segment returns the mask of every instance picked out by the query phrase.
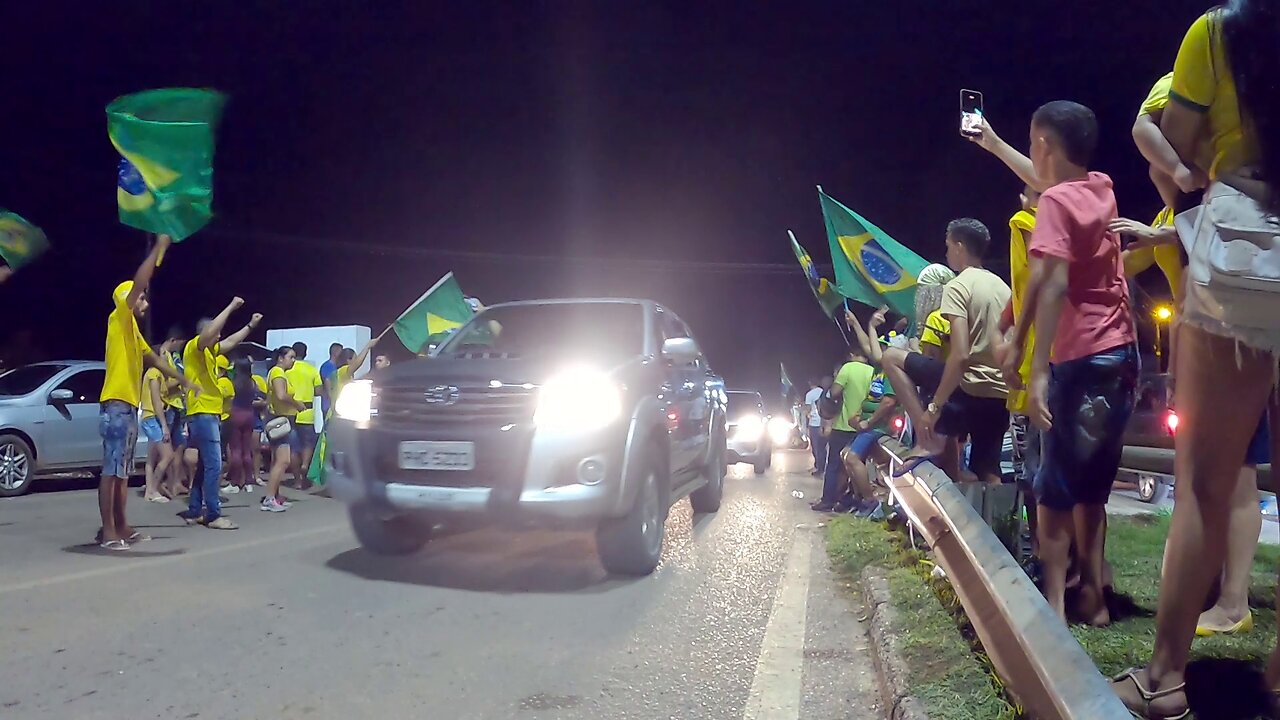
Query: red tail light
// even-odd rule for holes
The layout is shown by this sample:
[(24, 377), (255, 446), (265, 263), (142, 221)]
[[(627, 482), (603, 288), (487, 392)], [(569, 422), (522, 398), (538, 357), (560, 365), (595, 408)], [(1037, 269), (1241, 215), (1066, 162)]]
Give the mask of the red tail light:
[(1179, 418), (1176, 412), (1169, 410), (1164, 421), (1167, 429), (1170, 434), (1175, 434), (1179, 424)]
[(904, 421), (902, 417), (896, 417), (893, 422), (893, 426), (895, 430), (900, 431), (904, 428)]

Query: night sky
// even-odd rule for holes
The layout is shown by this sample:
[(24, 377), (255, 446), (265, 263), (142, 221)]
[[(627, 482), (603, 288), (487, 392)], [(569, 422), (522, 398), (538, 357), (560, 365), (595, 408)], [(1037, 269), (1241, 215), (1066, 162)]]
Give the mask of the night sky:
[[(796, 381), (833, 365), (843, 342), (815, 304), (791, 255), (784, 232), (791, 227), (820, 264), (830, 260), (814, 185), (824, 189), (930, 260), (942, 260), (944, 224), (956, 216), (975, 215), (993, 229), (992, 267), (1007, 274), (1007, 217), (1015, 210), (1020, 184), (999, 162), (957, 136), (959, 91), (963, 86), (985, 92), (988, 118), (1005, 138), (1025, 148), (1029, 115), (1040, 103), (1066, 97), (1093, 107), (1103, 128), (1097, 168), (1115, 178), (1122, 214), (1149, 220), (1159, 203), (1128, 130), (1151, 82), (1170, 69), (1183, 33), (1208, 2), (790, 3), (760, 11), (754, 3), (518, 2), (119, 2), (5, 2), (0, 132), (0, 203), (45, 229), (55, 250), (1, 288), (0, 348), (28, 328), (41, 356), (101, 358), (111, 287), (131, 276), (144, 253), (144, 236), (115, 220), (116, 155), (107, 139), (103, 107), (117, 95), (157, 86), (208, 86), (230, 95), (216, 156), (215, 222), (171, 252), (153, 286), (154, 327), (193, 322), (240, 293), (271, 327), (357, 323), (381, 328), (448, 269), (485, 303), (548, 296), (644, 296), (667, 304), (689, 322), (729, 384), (776, 392), (778, 361), (785, 361)], [(1160, 291), (1159, 271), (1145, 286)]]

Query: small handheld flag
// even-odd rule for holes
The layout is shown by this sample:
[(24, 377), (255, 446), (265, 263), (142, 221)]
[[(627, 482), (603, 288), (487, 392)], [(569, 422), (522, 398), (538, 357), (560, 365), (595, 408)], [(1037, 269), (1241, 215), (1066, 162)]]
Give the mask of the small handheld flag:
[(48, 249), (49, 244), (43, 231), (19, 215), (0, 208), (0, 256), (8, 266), (14, 272), (31, 263)]

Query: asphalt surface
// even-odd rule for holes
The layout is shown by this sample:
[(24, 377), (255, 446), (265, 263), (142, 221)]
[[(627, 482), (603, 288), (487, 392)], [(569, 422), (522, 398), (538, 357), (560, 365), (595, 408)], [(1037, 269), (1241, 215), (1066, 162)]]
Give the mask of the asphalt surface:
[(185, 527), (173, 514), (180, 508), (130, 499), (130, 520), (156, 537), (126, 553), (101, 552), (91, 540), (98, 524), (92, 490), (60, 490), (0, 501), (0, 719), (45, 718), (459, 718), (705, 718), (711, 719), (878, 718), (883, 716), (860, 608), (829, 565), (820, 523), (807, 506), (819, 489), (803, 453), (778, 453), (775, 470), (758, 479), (745, 465), (732, 468), (719, 514), (694, 517), (686, 500), (672, 508), (662, 566), (648, 579), (609, 578), (596, 560), (591, 534), (487, 529), (443, 537), (412, 558), (382, 559), (361, 551), (347, 526), (344, 508), (335, 501), (303, 494), (286, 514), (257, 512), (258, 494), (233, 496), (226, 511), (242, 528), (231, 532)]

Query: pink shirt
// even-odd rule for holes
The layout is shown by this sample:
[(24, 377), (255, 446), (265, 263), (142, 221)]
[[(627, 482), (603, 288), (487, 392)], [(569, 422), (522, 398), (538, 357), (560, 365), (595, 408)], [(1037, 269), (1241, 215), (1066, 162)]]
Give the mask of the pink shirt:
[(1054, 363), (1067, 362), (1135, 342), (1136, 338), (1127, 283), (1124, 275), (1119, 235), (1107, 229), (1110, 221), (1118, 216), (1111, 178), (1102, 173), (1091, 172), (1087, 179), (1061, 183), (1046, 190), (1039, 202), (1036, 225), (1028, 252), (1031, 256), (1058, 258), (1069, 262), (1068, 285), (1051, 357)]

